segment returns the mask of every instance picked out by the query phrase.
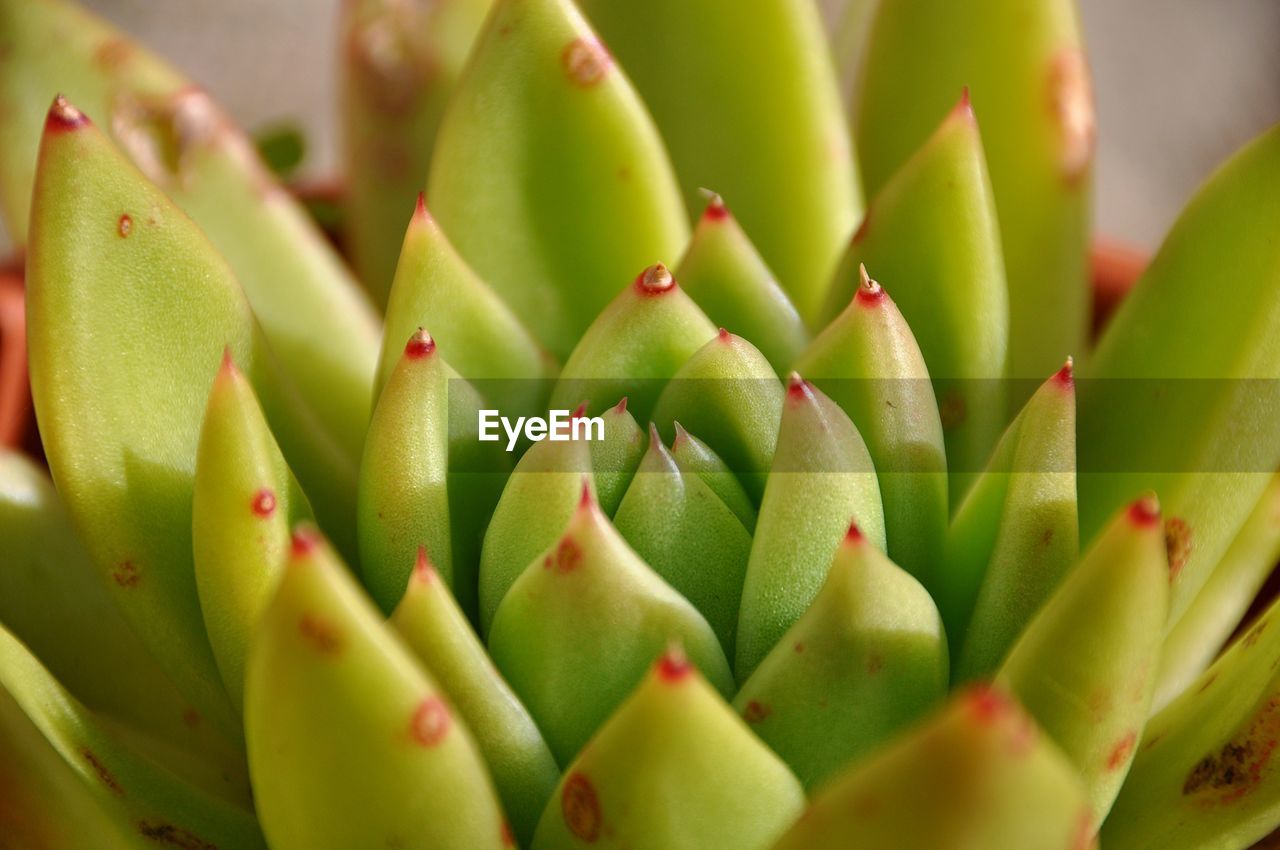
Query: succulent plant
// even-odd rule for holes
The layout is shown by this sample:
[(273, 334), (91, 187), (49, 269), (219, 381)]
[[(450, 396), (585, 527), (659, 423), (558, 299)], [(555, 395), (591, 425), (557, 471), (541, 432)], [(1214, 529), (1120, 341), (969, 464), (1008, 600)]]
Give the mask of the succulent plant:
[[(1071, 0), (851, 1), (832, 53), (815, 4), (779, 0), (731, 6), (702, 0), (348, 0), (341, 23), (348, 266), (221, 109), (173, 68), (67, 0), (0, 0), (0, 209), (24, 258), (30, 384), (47, 466), (9, 450), (0, 455), (0, 843), (15, 850), (481, 848), (1008, 850), (1245, 848), (1280, 825), (1280, 601), (1248, 615), (1280, 549), (1280, 127), (1246, 146), (1201, 188), (1097, 343), (1086, 339), (1093, 118), (1089, 73)], [(847, 106), (838, 74), (857, 54), (864, 65)]]

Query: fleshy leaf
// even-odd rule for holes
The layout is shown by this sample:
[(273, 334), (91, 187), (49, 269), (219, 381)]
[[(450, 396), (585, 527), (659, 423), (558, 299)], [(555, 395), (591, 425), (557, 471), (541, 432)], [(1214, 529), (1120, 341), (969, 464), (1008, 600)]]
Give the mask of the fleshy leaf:
[(428, 196), (436, 215), (460, 252), (550, 350), (561, 359), (615, 294), (617, 285), (650, 262), (673, 262), (687, 241), (688, 227), (669, 160), (644, 105), (571, 0), (502, 0), (488, 18), (440, 126), (430, 172)]
[(867, 542), (855, 525), (837, 550), (825, 583), (809, 608), (774, 647), (736, 695), (733, 705), (757, 734), (792, 767), (808, 789), (814, 789), (834, 773), (918, 719), (946, 694), (948, 660), (945, 633), (937, 610), (924, 587)]
[[(93, 800), (104, 820), (116, 828), (122, 846), (139, 847), (164, 839), (177, 846), (214, 847), (238, 850), (267, 847), (249, 809), (208, 794), (127, 748), (49, 674), (18, 640), (0, 626), (0, 740), (28, 751), (39, 749), (46, 764), (55, 764), (59, 759), (73, 770), (58, 770), (58, 779), (46, 774), (36, 781), (57, 782), (70, 797)], [(5, 812), (0, 824), (12, 819), (21, 824), (25, 813), (11, 811), (12, 800), (6, 791)], [(16, 776), (19, 788), (34, 780), (31, 776)], [(0, 780), (7, 780), (7, 765), (0, 765)], [(77, 790), (67, 787), (75, 780), (82, 785)], [(14, 837), (6, 826), (5, 842)]]
[(949, 516), (945, 452), (942, 427), (926, 364), (911, 332), (892, 299), (878, 283), (867, 276), (865, 268), (861, 272), (861, 285), (847, 307), (813, 342), (797, 360), (796, 369), (805, 374), (848, 414), (864, 439), (876, 469), (883, 505), (889, 557), (929, 587), (940, 564)]
[(359, 516), (362, 574), (366, 588), (384, 612), (391, 612), (399, 601), (420, 546), (437, 553), (440, 574), (470, 618), (477, 616), (481, 540), (486, 526), (501, 493), (507, 457), (500, 444), (478, 441), (478, 411), (484, 406), (474, 388), (454, 372), (427, 331), (420, 328), (409, 339), (376, 408), (370, 425), (360, 477)]
[(997, 680), (1025, 707), (1074, 764), (1090, 798), (1095, 823), (1100, 823), (1106, 816), (1125, 778), (1148, 714), (1167, 610), (1168, 574), (1158, 502), (1148, 495), (1124, 510), (1090, 548), (1019, 637), (999, 671)]
[(375, 392), (380, 394), (402, 353), (402, 344), (419, 326), (431, 329), (436, 340), (449, 355), (450, 364), (506, 415), (528, 415), (540, 407), (549, 389), (548, 383), (554, 365), (507, 305), (483, 282), (457, 253), (427, 209), (421, 195), (406, 233), (387, 307), (383, 344)]
[(1276, 474), (1206, 583), (1179, 621), (1170, 627), (1164, 641), (1153, 704), (1154, 709), (1163, 708), (1209, 666), (1242, 620), (1280, 559), (1280, 474)]
[[(379, 328), (376, 315), (341, 261), (301, 207), (263, 165), (251, 142), (204, 92), (125, 35), (66, 0), (0, 3), (0, 39), (8, 46), (0, 66), (0, 188), (6, 219), (21, 245), (31, 204), (36, 149), (49, 97), (60, 91), (92, 118), (139, 169), (193, 219), (235, 273), (279, 361), (321, 423), (353, 462), (358, 458), (368, 415)], [(149, 228), (152, 211), (144, 205), (117, 209), (110, 233)]]
[(643, 677), (651, 661), (672, 641), (682, 641), (692, 660), (723, 695), (732, 691), (732, 678), (726, 658), (711, 627), (698, 611), (639, 558), (602, 514), (584, 478), (579, 504), (562, 537), (519, 576), (497, 610), (489, 634), (489, 653), (539, 725), (559, 764), (568, 764)]
[(685, 429), (677, 420), (673, 424), (675, 435), (670, 447), (670, 454), (681, 472), (698, 476), (738, 518), (749, 533), (754, 533), (757, 516), (755, 508), (741, 483), (720, 457), (708, 446)]
[(722, 848), (726, 850), (764, 850), (798, 816), (805, 802), (802, 788), (784, 764), (745, 728), (716, 692), (678, 650), (669, 650), (607, 721), (571, 765), (539, 823), (532, 850), (590, 847), (665, 850), (675, 847)]
[(1250, 847), (1280, 825), (1280, 775), (1275, 760), (1277, 735), (1280, 731), (1280, 677), (1276, 673), (1280, 647), (1280, 602), (1273, 602), (1254, 624), (1179, 696), (1148, 721), (1129, 775), (1103, 828), (1102, 843), (1109, 850), (1152, 850), (1169, 847), (1191, 848)]
[(605, 410), (601, 416), (603, 420), (603, 438), (589, 442), (596, 495), (602, 510), (608, 516), (614, 516), (645, 454), (646, 444), (645, 435), (628, 409), (629, 401), (625, 396), (619, 403)]
[(1086, 540), (1097, 533), (1109, 515), (1133, 493), (1150, 488), (1161, 495), (1171, 547), (1170, 566), (1173, 571), (1170, 623), (1176, 623), (1190, 606), (1280, 465), (1280, 303), (1275, 294), (1280, 281), (1280, 204), (1258, 188), (1280, 185), (1280, 126), (1247, 146), (1213, 176), (1185, 209), (1147, 271), (1107, 327), (1082, 384), (1080, 428), (1081, 469), (1092, 473), (1081, 478), (1081, 533)]
[(935, 579), (936, 595), (953, 651), (953, 681), (985, 677), (996, 669), (1019, 634), (1079, 557), (1075, 462), (1075, 394), (1071, 362), (1044, 383), (1005, 432), (989, 464), (958, 508), (947, 539), (946, 555)]
[(829, 291), (826, 315), (832, 319), (846, 308), (860, 287), (862, 263), (891, 285), (895, 301), (914, 333), (939, 400), (948, 461), (952, 472), (951, 502), (958, 504), (966, 484), (983, 468), (1007, 420), (1004, 380), (1008, 364), (1009, 306), (998, 224), (979, 128), (966, 98), (953, 110), (923, 146), (889, 180), (871, 202), (864, 222), (852, 239)]
[(291, 526), (299, 520), (310, 518), (310, 507), (295, 480), (269, 428), (250, 384), (227, 356), (224, 360), (209, 396), (197, 452), (192, 501), (192, 542), (195, 577), (204, 624), (225, 686), (237, 711), (243, 704), (244, 664), (250, 637), (275, 588), (289, 545)]
[(846, 414), (819, 390), (793, 373), (789, 380), (771, 472), (760, 509), (743, 591), (736, 648), (735, 675), (742, 683), (808, 607), (823, 584), (835, 552), (851, 521), (857, 524), (876, 547), (885, 547), (885, 525), (875, 469), (861, 436)]
[(758, 346), (778, 374), (785, 374), (808, 341), (809, 336), (802, 318), (742, 228), (718, 196), (713, 196), (704, 210), (676, 272), (682, 286), (716, 324), (733, 330)]
[(681, 0), (586, 0), (580, 4), (632, 78), (655, 118), (671, 151), (690, 216), (696, 216), (704, 203), (698, 188), (711, 187), (725, 195), (801, 313), (808, 319), (816, 313), (835, 258), (861, 210), (858, 181), (835, 76), (816, 4), (766, 0), (753, 3), (748, 14), (727, 14), (722, 4)]
[(496, 610), (510, 588), (533, 561), (555, 542), (576, 511), (581, 492), (583, 475), (591, 472), (592, 466), (588, 442), (581, 440), (557, 441), (544, 440), (534, 443), (521, 457), (507, 482), (484, 535), (479, 572), (479, 618), (483, 635), (489, 633)]
[(230, 733), (240, 728), (203, 629), (192, 563), (191, 504), (197, 447), (204, 407), (223, 352), (229, 349), (258, 393), (268, 419), (321, 518), (344, 542), (352, 539), (354, 468), (334, 443), (327, 441), (281, 377), (231, 270), (186, 217), (127, 163), (80, 111), (60, 97), (50, 110), (34, 197), (26, 280), (31, 384), (41, 434), (53, 477), (85, 544), (127, 618), (181, 690), (209, 720)]
[(727, 657), (732, 657), (744, 576), (751, 545), (751, 533), (699, 475), (681, 470), (661, 439), (655, 427), (651, 426), (648, 449), (614, 517), (614, 525), (639, 556), (702, 613), (717, 635)]
[(445, 696), (384, 623), (338, 559), (313, 530), (298, 529), (277, 593), (267, 608), (250, 650), (246, 682), (246, 734), (257, 812), (272, 850), (349, 850), (356, 847), (438, 848), (443, 847), (494, 848), (509, 846), (504, 838), (507, 828), (489, 776), (473, 738)]
[(982, 127), (1007, 276), (1010, 318), (1009, 363), (1014, 378), (1033, 379), (1050, 372), (1064, 357), (1084, 351), (1089, 314), (1087, 248), (1090, 235), (1095, 125), (1092, 87), (1075, 0), (985, 0), (960, 5), (949, 0), (890, 0), (879, 4), (867, 45), (860, 99), (854, 121), (868, 197), (875, 198), (932, 133), (966, 85)]
[(116, 607), (86, 551), (81, 546), (67, 514), (47, 475), (23, 456), (0, 450), (0, 538), (6, 542), (4, 564), (0, 571), (0, 621), (77, 700), (106, 720), (140, 731), (176, 756), (177, 762), (216, 777), (209, 790), (229, 799), (248, 801), (248, 777), (243, 752), (236, 742), (217, 733), (178, 691)]
[(784, 390), (765, 356), (747, 340), (721, 329), (719, 333), (703, 345), (686, 360), (663, 390), (653, 413), (653, 419), (661, 428), (673, 430), (677, 420), (704, 439), (739, 478), (756, 504), (762, 498), (777, 439), (777, 427), (783, 406)]
[(649, 419), (663, 386), (695, 352), (716, 335), (716, 329), (689, 296), (683, 292), (667, 268), (660, 263), (647, 268), (626, 287), (591, 324), (567, 360), (552, 395), (552, 406), (564, 409), (586, 398), (589, 409), (598, 410), (625, 394), (634, 416), (641, 420)]
[(960, 694), (925, 723), (837, 777), (818, 794), (809, 808), (773, 850), (844, 850), (859, 846), (880, 850), (918, 850), (922, 848), (1054, 850), (1089, 848), (1094, 827), (1086, 796), (1070, 764), (1018, 706), (999, 691), (976, 687)]
[[(341, 124), (347, 192), (346, 240), (356, 272), (379, 303), (386, 304), (401, 247), (399, 236), (413, 206), (414, 193), (425, 181), (439, 124), (492, 0), (451, 0), (445, 3), (386, 0), (350, 0), (342, 5), (341, 35)], [(407, 338), (413, 327), (397, 328), (391, 339)], [(419, 319), (413, 326), (424, 324), (443, 331), (442, 323)], [(448, 350), (454, 351), (454, 342), (441, 337)]]
[(527, 843), (559, 779), (560, 771), (532, 718), (492, 664), (461, 609), (429, 561), (425, 549), (420, 551), (406, 591), (389, 621), (444, 692), (472, 733), (489, 767), (517, 840)]

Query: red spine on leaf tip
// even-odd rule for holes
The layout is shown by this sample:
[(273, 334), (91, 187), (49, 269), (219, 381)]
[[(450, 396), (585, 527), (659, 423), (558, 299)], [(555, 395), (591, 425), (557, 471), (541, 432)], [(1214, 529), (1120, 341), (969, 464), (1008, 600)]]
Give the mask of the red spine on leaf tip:
[(731, 341), (733, 335), (726, 329), (722, 327), (718, 331), (718, 340), (723, 343), (727, 343)]
[(1132, 503), (1129, 508), (1128, 514), (1131, 522), (1136, 526), (1142, 528), (1159, 526), (1161, 519), (1159, 502), (1154, 494), (1147, 494)]
[(595, 497), (591, 487), (591, 483), (589, 478), (585, 476), (583, 478), (579, 501), (579, 509), (584, 510), (589, 509), (595, 506)]
[(684, 441), (688, 439), (688, 433), (678, 421), (672, 423), (675, 433), (675, 435), (671, 446), (673, 450)]
[(46, 131), (59, 133), (76, 130), (89, 124), (89, 120), (78, 108), (73, 105), (63, 96), (59, 94), (55, 98), (48, 113), (46, 121)]
[(405, 348), (405, 356), (411, 359), (419, 359), (429, 356), (434, 352), (436, 345), (433, 339), (425, 328), (420, 327), (409, 340)]
[(656, 295), (664, 293), (673, 289), (676, 283), (675, 279), (665, 265), (660, 262), (644, 270), (636, 279), (635, 284), (636, 288), (641, 294), (650, 295)]
[(433, 581), (436, 575), (434, 567), (430, 559), (425, 546), (418, 546), (417, 551), (414, 570), (414, 574), (418, 580), (424, 583), (429, 583)]
[(976, 118), (972, 105), (968, 86), (965, 86), (962, 90), (961, 96), (953, 111), (953, 115), (972, 121)]
[(584, 401), (571, 412), (571, 418), (574, 419), (583, 418), (586, 414), (587, 406), (588, 402)]
[(1066, 389), (1070, 389), (1074, 387), (1073, 361), (1073, 357), (1068, 357), (1059, 371), (1053, 376), (1053, 380), (1059, 385)]
[(663, 654), (657, 663), (655, 668), (659, 679), (668, 683), (677, 683), (692, 675), (693, 668), (682, 649), (677, 646), (672, 646)]
[(857, 303), (868, 307), (877, 305), (881, 303), (884, 295), (884, 290), (878, 282), (870, 278), (864, 265), (859, 266), (859, 285), (855, 296)]
[(798, 401), (811, 398), (811, 390), (807, 382), (797, 372), (792, 372), (788, 378), (787, 396), (790, 401)]
[(719, 195), (713, 195), (710, 199), (704, 211), (703, 215), (706, 220), (716, 222), (726, 220), (729, 216), (729, 212), (722, 199)]
[(294, 558), (306, 557), (314, 553), (319, 545), (319, 535), (315, 530), (307, 527), (299, 527), (294, 530), (291, 540), (291, 552)]
[(628, 401), (628, 397), (624, 395), (613, 409), (616, 414), (621, 415), (627, 411)]
[(430, 215), (426, 205), (425, 192), (420, 191), (417, 195), (414, 213), (415, 217), (421, 219), (429, 219)]
[(235, 373), (237, 370), (231, 350), (229, 345), (224, 346), (220, 367), (220, 371), (227, 373)]
[(649, 428), (650, 448), (662, 445), (662, 441), (660, 433), (655, 423), (651, 421), (649, 424)]
[(275, 493), (270, 489), (264, 487), (257, 491), (252, 501), (251, 506), (253, 513), (260, 518), (268, 518), (273, 515), (277, 504)]
[(855, 521), (851, 521), (845, 536), (845, 540), (851, 543), (858, 544), (864, 542), (865, 538), (859, 527)]

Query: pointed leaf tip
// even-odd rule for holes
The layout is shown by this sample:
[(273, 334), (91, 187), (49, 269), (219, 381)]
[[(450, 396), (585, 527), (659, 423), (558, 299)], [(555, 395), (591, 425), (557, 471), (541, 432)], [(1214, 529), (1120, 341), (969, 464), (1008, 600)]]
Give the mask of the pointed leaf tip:
[(579, 502), (579, 510), (592, 510), (598, 507), (589, 476), (584, 475), (582, 479), (582, 484)]
[(875, 280), (870, 277), (864, 264), (860, 264), (859, 269), (860, 283), (855, 296), (856, 301), (864, 306), (876, 306), (882, 302), (884, 294), (883, 287)]
[(720, 327), (718, 330), (718, 338), (722, 343), (727, 343), (732, 339), (732, 335), (725, 327)]
[(415, 218), (421, 220), (429, 220), (431, 217), (426, 204), (425, 191), (419, 191), (417, 195), (414, 213)]
[(662, 439), (658, 429), (655, 423), (650, 421), (648, 426), (650, 442), (649, 446), (651, 451), (657, 447), (662, 445)]
[(662, 263), (657, 263), (644, 270), (637, 278), (635, 282), (636, 288), (641, 294), (650, 295), (662, 294), (673, 289), (676, 284), (674, 277), (666, 266)]
[(689, 434), (679, 421), (673, 421), (673, 426), (675, 434), (671, 447), (674, 449), (681, 444), (689, 439)]
[(971, 715), (975, 720), (984, 725), (992, 724), (1011, 712), (1015, 707), (1013, 701), (1004, 693), (988, 683), (982, 683), (970, 687), (964, 694), (962, 698)]
[(712, 192), (708, 192), (708, 202), (703, 213), (703, 219), (712, 222), (718, 222), (726, 220), (730, 217), (729, 211), (722, 198), (719, 194)]
[(292, 558), (295, 560), (309, 557), (314, 554), (319, 547), (322, 540), (317, 529), (308, 524), (298, 526), (294, 529), (291, 539), (290, 549)]
[(417, 550), (416, 559), (413, 574), (414, 578), (422, 583), (427, 584), (434, 582), (438, 575), (427, 551), (426, 546), (419, 546)]
[(690, 678), (693, 672), (693, 666), (679, 642), (673, 642), (658, 660), (655, 666), (655, 670), (658, 680), (670, 684), (678, 683)]
[(789, 375), (787, 381), (787, 397), (789, 401), (796, 402), (804, 400), (813, 401), (813, 392), (812, 387), (807, 381), (802, 378), (798, 372), (793, 371)]
[(49, 110), (46, 121), (46, 131), (51, 133), (71, 131), (87, 125), (91, 123), (87, 116), (62, 95), (58, 94), (54, 99)]
[(425, 328), (419, 327), (410, 338), (405, 347), (405, 356), (411, 359), (419, 359), (429, 356), (435, 351), (436, 345), (434, 340)]
[(1161, 521), (1161, 511), (1158, 499), (1154, 492), (1148, 492), (1129, 505), (1128, 517), (1133, 525), (1140, 528), (1154, 527), (1159, 525)]
[(230, 376), (238, 375), (238, 372), (230, 346), (224, 346), (220, 367), (220, 373)]
[(574, 419), (583, 418), (586, 414), (588, 402), (584, 400), (571, 412), (571, 418)]
[(969, 87), (964, 86), (959, 100), (953, 110), (952, 116), (962, 118), (971, 122), (975, 121), (976, 117), (971, 103)]
[(865, 542), (865, 537), (861, 529), (858, 525), (856, 521), (851, 521), (844, 538), (847, 543), (859, 545)]
[(615, 406), (613, 410), (615, 414), (620, 415), (624, 414), (627, 410), (628, 402), (628, 396), (623, 396)]
[(1053, 380), (1059, 385), (1066, 389), (1072, 389), (1074, 386), (1074, 364), (1072, 356), (1068, 356), (1060, 370), (1053, 376)]

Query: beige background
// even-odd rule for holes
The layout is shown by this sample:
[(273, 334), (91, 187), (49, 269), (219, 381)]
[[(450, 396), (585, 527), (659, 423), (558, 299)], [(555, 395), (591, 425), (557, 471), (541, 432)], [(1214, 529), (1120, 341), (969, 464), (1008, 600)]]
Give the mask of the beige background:
[[(1080, 0), (1095, 72), (1100, 130), (1098, 216), (1100, 230), (1148, 245), (1155, 244), (1198, 181), (1236, 147), (1280, 118), (1280, 0)], [(335, 165), (332, 56), (338, 0), (86, 0), (88, 5), (152, 45), (212, 91), (246, 127), (254, 128), (278, 120), (297, 120), (307, 128), (312, 150), (306, 167), (311, 175), (331, 173)], [(835, 5), (848, 0), (821, 0)]]

